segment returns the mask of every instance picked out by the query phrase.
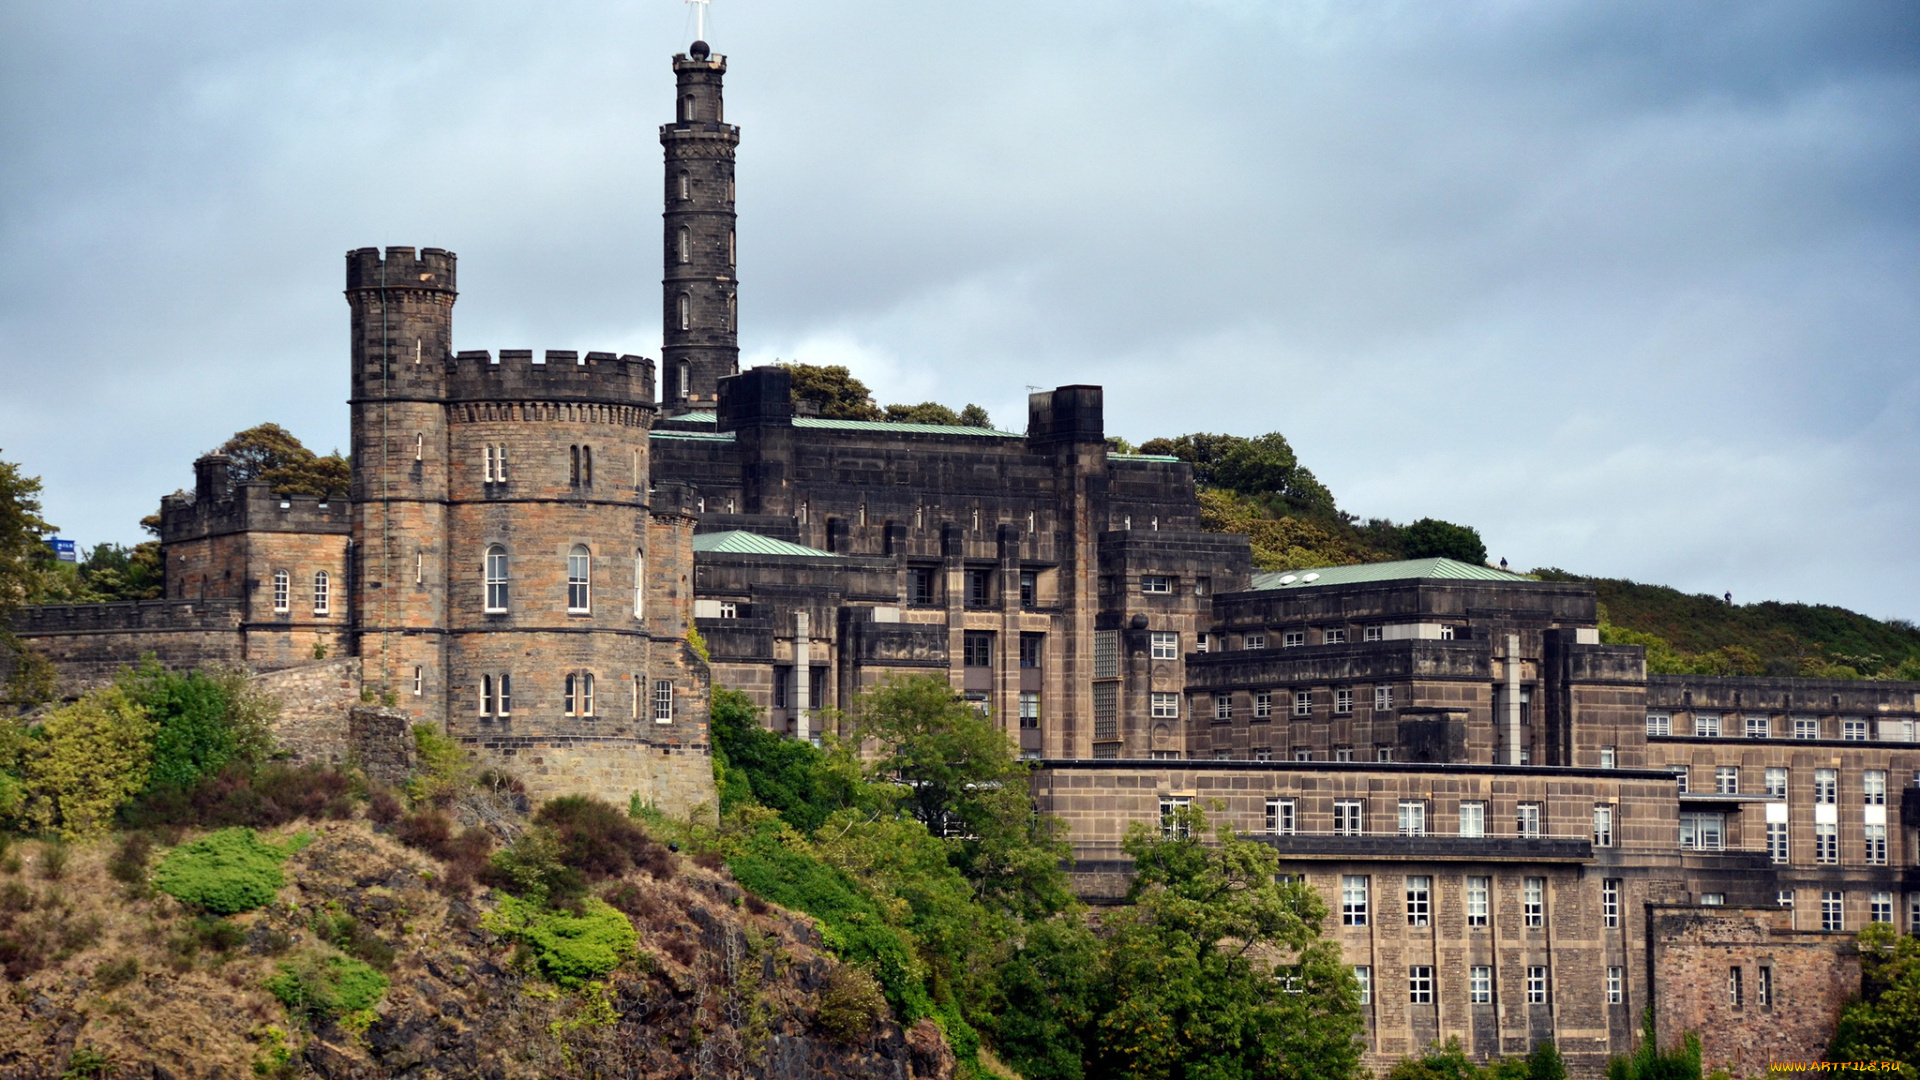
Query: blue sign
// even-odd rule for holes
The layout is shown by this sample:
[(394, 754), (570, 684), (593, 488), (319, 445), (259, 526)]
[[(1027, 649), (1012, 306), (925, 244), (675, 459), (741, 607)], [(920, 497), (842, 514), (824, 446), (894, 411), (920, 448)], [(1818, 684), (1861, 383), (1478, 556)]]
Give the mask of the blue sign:
[(50, 538), (45, 542), (53, 550), (58, 561), (73, 563), (77, 561), (77, 550), (75, 541), (56, 538)]

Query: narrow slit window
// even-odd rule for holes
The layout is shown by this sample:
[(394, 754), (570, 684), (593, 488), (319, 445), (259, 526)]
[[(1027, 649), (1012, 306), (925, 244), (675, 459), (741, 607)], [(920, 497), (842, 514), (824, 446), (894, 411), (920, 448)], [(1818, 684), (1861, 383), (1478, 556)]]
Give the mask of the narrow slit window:
[(508, 560), (506, 551), (502, 546), (494, 545), (487, 548), (484, 564), (485, 610), (489, 612), (505, 612), (508, 607)]
[(568, 556), (567, 563), (568, 582), (567, 609), (569, 613), (581, 614), (590, 613), (590, 587), (591, 557), (589, 549), (583, 545), (575, 545)]

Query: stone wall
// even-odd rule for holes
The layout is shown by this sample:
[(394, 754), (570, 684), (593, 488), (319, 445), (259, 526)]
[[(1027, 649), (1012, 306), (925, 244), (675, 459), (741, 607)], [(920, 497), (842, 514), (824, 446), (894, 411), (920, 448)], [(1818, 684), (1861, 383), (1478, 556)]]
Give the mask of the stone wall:
[(370, 779), (396, 787), (406, 782), (415, 764), (412, 718), (408, 713), (382, 707), (354, 706), (347, 713), (349, 740), (355, 760)]
[(360, 661), (356, 657), (304, 663), (254, 675), (254, 685), (279, 700), (281, 708), (272, 730), (275, 745), (295, 762), (339, 764), (347, 761), (353, 752), (347, 713), (359, 703), (361, 690)]
[[(1687, 1031), (1700, 1034), (1705, 1069), (1726, 1066), (1737, 1078), (1766, 1076), (1769, 1062), (1822, 1062), (1840, 1007), (1860, 986), (1860, 969), (1850, 934), (1784, 930), (1778, 910), (1649, 906), (1651, 953), (1654, 984), (1653, 1005), (1656, 1035), (1662, 1046), (1678, 1043)], [(1765, 1001), (1761, 995), (1762, 971), (1771, 986)], [(1740, 984), (1738, 1001), (1734, 993), (1735, 970)]]
[(157, 600), (100, 604), (52, 605), (25, 608), (14, 618), (14, 630), (23, 641), (54, 664), (60, 675), (60, 694), (68, 698), (111, 681), (115, 673), (151, 653), (168, 668), (185, 668), (211, 663), (241, 664), (245, 659), (241, 601), (231, 600), (189, 601)]

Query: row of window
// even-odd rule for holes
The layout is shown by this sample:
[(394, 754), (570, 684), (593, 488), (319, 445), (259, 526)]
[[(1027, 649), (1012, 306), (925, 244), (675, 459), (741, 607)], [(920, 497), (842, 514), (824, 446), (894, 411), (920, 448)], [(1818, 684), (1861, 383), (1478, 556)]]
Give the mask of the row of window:
[[(691, 330), (691, 295), (683, 292), (678, 299), (678, 308), (679, 330)], [(737, 296), (729, 291), (726, 295), (726, 304), (719, 329), (726, 330), (737, 322)], [(681, 397), (686, 396), (688, 391), (686, 369), (683, 364), (681, 371)]]
[[(312, 576), (312, 611), (314, 615), (323, 616), (330, 614), (331, 596), (331, 574), (323, 569)], [(272, 594), (273, 612), (286, 613), (291, 610), (292, 598), (291, 586), (292, 576), (288, 570), (274, 570), (272, 577)]]
[[(1349, 762), (1370, 760), (1389, 763), (1397, 760), (1396, 756), (1397, 748), (1389, 743), (1373, 746), (1371, 759), (1356, 756), (1356, 748), (1352, 746), (1337, 746), (1332, 748), (1328, 757), (1324, 759), (1336, 762)], [(1289, 748), (1282, 760), (1290, 760), (1298, 762), (1310, 762), (1315, 760), (1313, 748), (1297, 746)], [(1273, 747), (1256, 747), (1246, 751), (1248, 761), (1267, 762), (1275, 760)], [(1236, 760), (1237, 750), (1223, 748), (1212, 751), (1212, 760)], [(1154, 757), (1172, 760), (1180, 759), (1179, 751), (1155, 752)]]
[[(1822, 890), (1820, 894), (1820, 929), (1824, 931), (1844, 932), (1848, 929), (1846, 923), (1846, 898), (1843, 890)], [(1890, 892), (1877, 891), (1868, 893), (1868, 920), (1872, 923), (1894, 924), (1894, 895)], [(1909, 894), (1909, 933), (1920, 933), (1920, 893)], [(1790, 911), (1795, 908), (1794, 892), (1790, 890), (1781, 890), (1776, 894), (1779, 906)]]
[[(688, 264), (692, 263), (693, 239), (689, 226), (682, 226), (679, 232), (678, 255), (680, 264)], [(734, 230), (729, 230), (728, 241), (728, 266), (737, 266), (737, 238)]]
[[(1786, 730), (1781, 728), (1777, 737), (1775, 718), (1767, 716), (1724, 717), (1713, 713), (1697, 713), (1693, 715), (1691, 734), (1696, 737), (1718, 737), (1742, 734), (1748, 738), (1786, 737)], [(1790, 723), (1792, 739), (1811, 740), (1826, 737), (1820, 717), (1804, 717), (1781, 718), (1781, 724)], [(1880, 734), (1883, 741), (1916, 742), (1915, 720), (1882, 720)], [(1837, 718), (1837, 737), (1846, 741), (1869, 741), (1870, 730), (1868, 718)], [(1671, 713), (1651, 712), (1646, 717), (1646, 731), (1649, 736), (1670, 736), (1675, 733)]]
[[(1429, 804), (1424, 800), (1401, 799), (1397, 803), (1394, 832), (1401, 836), (1429, 836)], [(1290, 798), (1270, 798), (1265, 801), (1265, 832), (1277, 835), (1291, 835), (1298, 832), (1297, 800)], [(1365, 835), (1366, 802), (1360, 799), (1335, 799), (1333, 803), (1333, 835)], [(1458, 806), (1456, 837), (1481, 838), (1487, 836), (1488, 803), (1483, 801), (1462, 801)], [(1515, 837), (1542, 837), (1543, 804), (1536, 802), (1519, 802), (1515, 809)], [(1612, 804), (1596, 804), (1593, 808), (1593, 839), (1598, 846), (1612, 846), (1614, 832), (1614, 808)], [(1176, 810), (1186, 802), (1183, 797), (1167, 796), (1160, 799), (1162, 823), (1171, 821)]]
[[(1437, 1000), (1435, 969), (1427, 965), (1412, 965), (1407, 968), (1407, 1001), (1411, 1004), (1435, 1004)], [(1468, 969), (1468, 999), (1471, 1004), (1493, 1004), (1495, 983), (1492, 965), (1471, 965)], [(1548, 1004), (1550, 1000), (1549, 968), (1544, 965), (1527, 965), (1525, 980), (1525, 994), (1527, 1004)], [(1353, 970), (1359, 989), (1360, 1005), (1372, 1004), (1373, 988), (1372, 968), (1368, 966), (1356, 966)], [(1624, 971), (1620, 966), (1609, 966), (1608, 971), (1608, 1003), (1623, 1002)]]
[[(640, 719), (644, 710), (650, 711), (651, 718), (657, 723), (670, 723), (674, 718), (674, 684), (669, 680), (653, 680), (649, 691), (646, 676), (637, 673), (630, 676), (632, 719)], [(482, 674), (478, 688), (478, 715), (484, 719), (506, 719), (513, 715), (512, 677), (509, 672)], [(568, 671), (563, 678), (562, 713), (566, 716), (580, 718), (596, 718), (596, 677), (592, 671)], [(420, 674), (416, 668), (416, 694)]]
[[(591, 614), (593, 557), (586, 545), (573, 545), (566, 558), (566, 609), (569, 614)], [(491, 544), (486, 550), (483, 562), (484, 608), (490, 615), (509, 611), (510, 601), (509, 556), (504, 546)], [(644, 617), (644, 553), (636, 552), (633, 557), (632, 611), (635, 618)]]
[[(1888, 771), (1869, 769), (1861, 773), (1861, 801), (1864, 805), (1877, 806), (1887, 805)], [(1813, 772), (1813, 801), (1815, 805), (1835, 805), (1838, 800), (1838, 770), (1833, 768), (1816, 768)], [(1791, 772), (1788, 767), (1769, 766), (1763, 769), (1763, 791), (1770, 796), (1787, 797)], [(1714, 767), (1714, 794), (1737, 794), (1741, 793), (1740, 767), (1727, 765)], [(1676, 779), (1679, 792), (1683, 794), (1690, 792), (1691, 768), (1685, 765), (1671, 765), (1668, 769)], [(1920, 770), (1915, 773), (1916, 784), (1920, 784)]]
[[(1366, 875), (1342, 875), (1340, 882), (1340, 911), (1342, 925), (1360, 927), (1369, 926), (1371, 918), (1371, 878)], [(1404, 878), (1404, 916), (1408, 926), (1422, 928), (1430, 926), (1433, 915), (1434, 878), (1426, 875), (1409, 875)], [(1465, 922), (1469, 927), (1485, 927), (1490, 924), (1494, 880), (1488, 876), (1467, 876), (1463, 893)], [(1520, 894), (1522, 924), (1531, 929), (1545, 926), (1547, 899), (1546, 879), (1542, 877), (1524, 877)], [(1610, 882), (1614, 887), (1616, 921), (1607, 925), (1617, 925), (1617, 882)]]
[[(999, 572), (987, 569), (968, 569), (965, 573), (965, 606), (972, 608), (989, 608), (997, 605), (995, 583)], [(910, 567), (907, 580), (909, 604), (928, 606), (938, 603), (937, 583), (942, 572), (936, 567)], [(1017, 571), (1019, 605), (1022, 609), (1031, 610), (1038, 606), (1039, 576), (1037, 571)], [(864, 505), (861, 511), (864, 518)]]
[[(692, 199), (692, 178), (688, 172), (682, 171), (678, 176), (678, 196), (680, 200), (685, 201)], [(726, 200), (730, 203), (734, 201), (735, 195), (734, 179), (730, 177), (724, 177), (726, 181)], [(690, 95), (683, 104), (682, 120), (692, 120), (693, 104)], [(725, 166), (716, 166), (718, 170)]]
[[(1311, 690), (1279, 691), (1280, 700), (1289, 707), (1289, 716), (1308, 719), (1314, 715), (1315, 695)], [(1269, 720), (1274, 714), (1276, 691), (1252, 691), (1250, 695), (1251, 718), (1255, 721)], [(1351, 715), (1355, 710), (1355, 690), (1351, 688), (1336, 688), (1330, 692), (1333, 715)], [(1235, 717), (1235, 698), (1230, 692), (1214, 695), (1213, 718), (1215, 722), (1229, 722)], [(1378, 713), (1395, 709), (1394, 688), (1389, 686), (1372, 687), (1372, 709)], [(1171, 704), (1177, 714), (1177, 700)], [(1170, 694), (1164, 697), (1178, 698)]]

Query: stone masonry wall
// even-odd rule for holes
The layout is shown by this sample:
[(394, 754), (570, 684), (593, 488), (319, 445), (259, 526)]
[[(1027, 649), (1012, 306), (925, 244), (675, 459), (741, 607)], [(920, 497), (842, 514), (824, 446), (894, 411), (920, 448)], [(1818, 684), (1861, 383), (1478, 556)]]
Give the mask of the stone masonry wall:
[(255, 675), (253, 685), (277, 698), (282, 705), (271, 734), (277, 747), (297, 763), (345, 763), (353, 752), (347, 713), (359, 703), (361, 690), (360, 661), (354, 657), (304, 663)]
[[(1679, 1042), (1687, 1031), (1700, 1034), (1705, 1068), (1726, 1067), (1737, 1077), (1765, 1077), (1769, 1062), (1821, 1062), (1841, 1004), (1860, 987), (1860, 968), (1848, 934), (1785, 930), (1774, 924), (1781, 913), (1767, 909), (1650, 907), (1650, 945), (1654, 984), (1653, 1005), (1656, 1035), (1663, 1047)], [(1770, 972), (1770, 1000), (1760, 1000), (1761, 970)], [(1734, 1001), (1732, 971), (1740, 971), (1741, 999)]]

